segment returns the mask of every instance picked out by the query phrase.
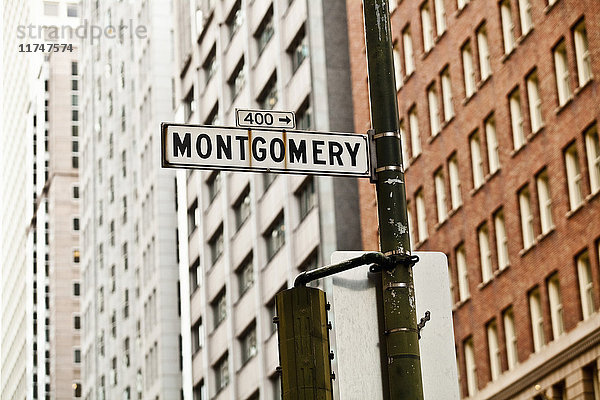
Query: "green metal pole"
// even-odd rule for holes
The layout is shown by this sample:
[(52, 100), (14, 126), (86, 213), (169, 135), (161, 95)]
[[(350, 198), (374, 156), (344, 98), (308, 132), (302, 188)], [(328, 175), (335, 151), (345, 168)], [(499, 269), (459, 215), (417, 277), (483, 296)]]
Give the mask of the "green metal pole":
[(376, 183), (380, 241), (381, 250), (384, 254), (397, 256), (398, 262), (394, 269), (382, 271), (382, 296), (384, 331), (383, 336), (385, 344), (387, 372), (385, 366), (383, 380), (385, 397), (394, 400), (423, 400), (423, 391), (416, 314), (410, 243), (408, 229), (407, 209), (396, 94), (388, 0), (363, 0), (365, 37), (368, 68), (371, 119), (377, 156)]

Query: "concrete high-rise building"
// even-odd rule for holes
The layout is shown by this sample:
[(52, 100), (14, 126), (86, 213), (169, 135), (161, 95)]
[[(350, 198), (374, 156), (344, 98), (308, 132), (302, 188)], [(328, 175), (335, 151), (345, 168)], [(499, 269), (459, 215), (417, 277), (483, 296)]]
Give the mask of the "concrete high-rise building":
[(81, 204), (82, 328), (83, 397), (87, 399), (175, 399), (180, 397), (181, 386), (178, 299), (178, 269), (176, 245), (175, 172), (160, 169), (159, 122), (173, 119), (172, 78), (173, 66), (172, 5), (169, 1), (112, 2), (82, 1), (82, 19), (91, 27), (100, 27), (103, 32), (92, 31), (83, 42), (80, 68), (82, 95), (80, 108), (82, 127), (81, 164)]
[(0, 398), (24, 399), (31, 396), (32, 357), (33, 351), (30, 346), (33, 333), (33, 322), (31, 316), (33, 291), (31, 284), (31, 260), (27, 256), (27, 237), (26, 230), (31, 218), (32, 210), (32, 184), (27, 170), (32, 158), (31, 146), (32, 124), (33, 119), (29, 95), (30, 59), (29, 54), (18, 52), (21, 41), (16, 36), (18, 26), (27, 24), (30, 20), (29, 2), (18, 2), (3, 0), (2, 6), (2, 93), (0, 101), (2, 105), (0, 140), (2, 144), (0, 151), (0, 276), (1, 314), (0, 329), (1, 335), (0, 358)]
[[(454, 302), (453, 313), (460, 385), (463, 399), (599, 399), (600, 331), (600, 283), (599, 264), (600, 242), (600, 166), (598, 77), (600, 73), (600, 5), (597, 1), (550, 0), (546, 1), (504, 0), (499, 2), (430, 0), (418, 2), (390, 1), (394, 62), (413, 249), (443, 251), (448, 255)], [(361, 2), (347, 1), (356, 130), (369, 128), (368, 93)], [(361, 212), (364, 248), (377, 249), (376, 212), (373, 188), (361, 184)]]
[[(278, 362), (277, 338), (272, 320), (274, 313), (274, 294), (289, 286), (300, 271), (329, 263), (331, 252), (341, 249), (357, 249), (360, 245), (356, 179), (210, 171), (178, 171), (178, 198), (184, 399), (280, 399), (280, 386), (276, 369)], [(177, 110), (176, 122), (212, 125), (235, 126), (235, 108), (271, 109), (295, 111), (298, 129), (353, 132), (345, 2), (332, 0), (254, 1), (176, 1), (175, 36), (177, 41), (175, 78)]]

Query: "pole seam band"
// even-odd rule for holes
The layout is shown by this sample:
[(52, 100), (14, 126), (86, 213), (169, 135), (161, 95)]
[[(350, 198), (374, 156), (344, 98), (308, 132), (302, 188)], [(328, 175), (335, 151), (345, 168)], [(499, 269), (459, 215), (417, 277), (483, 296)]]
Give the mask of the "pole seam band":
[(404, 168), (401, 166), (391, 165), (393, 166), (385, 166), (376, 168), (375, 171), (377, 173), (384, 171), (398, 171), (404, 173)]
[(395, 131), (389, 131), (387, 132), (381, 132), (373, 135), (373, 139), (378, 139), (384, 137), (395, 137), (399, 139), (401, 139), (400, 133)]
[(409, 286), (407, 283), (403, 282), (391, 282), (393, 283), (389, 283), (386, 288), (388, 290), (390, 290), (398, 288), (408, 288)]
[(417, 333), (418, 331), (417, 329), (413, 328), (399, 327), (401, 328), (393, 328), (385, 331), (385, 334), (388, 334), (402, 332), (412, 332)]

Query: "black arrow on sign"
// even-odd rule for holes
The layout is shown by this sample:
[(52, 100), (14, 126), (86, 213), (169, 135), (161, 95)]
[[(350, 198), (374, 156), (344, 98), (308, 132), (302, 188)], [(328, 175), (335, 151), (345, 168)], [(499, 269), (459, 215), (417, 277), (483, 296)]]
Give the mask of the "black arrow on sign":
[(287, 116), (284, 117), (286, 118), (279, 118), (280, 123), (281, 122), (285, 122), (287, 124), (292, 120)]

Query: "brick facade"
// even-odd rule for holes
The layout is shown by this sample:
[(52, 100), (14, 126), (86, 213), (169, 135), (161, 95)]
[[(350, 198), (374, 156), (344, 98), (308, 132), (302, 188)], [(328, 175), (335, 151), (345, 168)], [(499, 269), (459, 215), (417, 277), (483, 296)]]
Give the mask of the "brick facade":
[[(600, 298), (599, 248), (600, 244), (600, 198), (598, 190), (593, 193), (588, 163), (589, 151), (583, 134), (600, 120), (599, 84), (600, 70), (600, 3), (596, 0), (558, 0), (551, 5), (545, 0), (530, 0), (533, 29), (523, 35), (519, 15), (519, 0), (510, 0), (515, 47), (508, 55), (504, 50), (500, 5), (496, 2), (472, 0), (459, 11), (455, 0), (415, 2), (399, 0), (391, 15), (393, 38), (404, 61), (403, 30), (410, 26), (415, 71), (407, 77), (402, 64), (403, 82), (398, 91), (399, 116), (410, 144), (409, 110), (416, 105), (422, 152), (408, 161), (410, 165), (406, 170), (407, 197), (412, 217), (414, 250), (442, 251), (448, 254), (454, 299), (459, 299), (455, 249), (463, 244), (466, 256), (470, 297), (454, 305), (455, 335), (462, 394), (467, 397), (466, 369), (462, 344), (471, 337), (474, 347), (478, 392), (473, 398), (533, 398), (537, 394), (527, 390), (508, 396), (507, 388), (527, 378), (526, 366), (538, 361), (551, 362), (550, 349), (559, 345), (559, 338), (553, 338), (547, 278), (557, 271), (562, 303), (565, 337), (572, 338), (582, 326), (597, 321)], [(347, 0), (355, 124), (356, 132), (364, 132), (370, 127), (368, 89), (361, 2)], [(376, 249), (378, 245), (374, 188), (366, 180), (359, 185), (363, 242), (364, 249)], [(430, 52), (424, 53), (420, 8), (429, 3), (433, 21), (435, 4), (444, 3), (447, 29), (438, 36), (433, 22), (434, 44)], [(591, 267), (595, 313), (584, 322), (576, 258), (586, 250)], [(570, 206), (564, 151), (573, 142), (576, 146), (581, 176), (582, 204), (573, 211)], [(593, 78), (579, 87), (574, 28), (581, 21), (585, 22)], [(571, 99), (559, 107), (553, 50), (562, 39), (566, 49)], [(528, 293), (535, 287), (539, 288), (546, 345), (538, 353), (534, 353)], [(546, 168), (550, 192), (553, 227), (542, 235), (536, 176)], [(514, 314), (519, 364), (509, 371), (507, 357), (502, 312), (511, 306)], [(533, 245), (524, 251), (518, 191), (528, 185), (534, 233)], [(543, 127), (533, 133), (529, 107), (527, 77), (535, 70), (539, 87)], [(493, 215), (500, 208), (503, 212), (508, 242), (509, 267), (499, 269)], [(496, 319), (501, 363), (501, 377), (492, 383), (486, 324)], [(514, 150), (509, 97), (517, 87), (519, 91), (525, 144)], [(483, 284), (477, 228), (487, 223), (493, 278)], [(500, 169), (490, 174), (484, 121), (491, 116), (495, 120)], [(469, 138), (475, 131), (479, 134), (485, 183), (474, 189)], [(454, 153), (458, 162), (462, 205), (451, 211), (448, 160)], [(466, 99), (461, 49), (468, 41), (472, 51), (476, 92)], [(476, 31), (485, 23), (492, 75), (482, 81)], [(436, 88), (442, 126), (440, 134), (431, 136), (427, 92), (432, 83)], [(440, 73), (447, 67), (450, 74), (454, 117), (444, 122)], [(421, 188), (424, 193), (428, 238), (417, 243), (415, 195)], [(434, 175), (439, 168), (443, 171), (448, 218), (438, 224)], [(581, 369), (554, 378), (576, 386), (584, 379), (574, 377), (585, 372)], [(578, 394), (569, 385), (566, 398), (588, 399), (590, 395)], [(539, 389), (552, 397), (554, 381)], [(592, 346), (596, 354), (588, 362), (598, 360), (597, 342)], [(590, 334), (599, 330), (597, 324)]]

